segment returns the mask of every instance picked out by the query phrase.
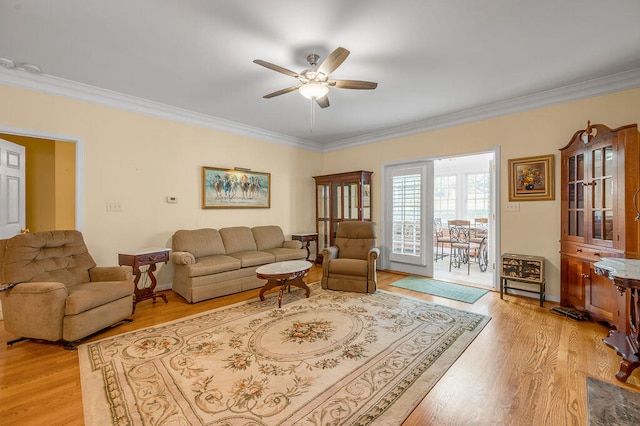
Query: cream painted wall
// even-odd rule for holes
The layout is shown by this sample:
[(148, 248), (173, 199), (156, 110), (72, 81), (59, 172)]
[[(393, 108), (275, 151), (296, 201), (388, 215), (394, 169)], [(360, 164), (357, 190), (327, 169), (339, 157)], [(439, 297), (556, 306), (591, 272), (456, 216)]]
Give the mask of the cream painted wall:
[[(560, 287), (560, 258), (559, 254), (560, 224), (560, 194), (557, 187), (560, 176), (560, 156), (559, 149), (565, 146), (576, 130), (586, 128), (587, 120), (604, 124), (612, 128), (632, 123), (640, 123), (640, 88), (614, 94), (587, 99), (457, 126), (325, 154), (323, 160), (325, 166), (323, 174), (349, 170), (362, 169), (374, 171), (372, 186), (373, 206), (373, 220), (379, 222), (382, 214), (381, 197), (381, 172), (384, 164), (414, 158), (442, 157), (486, 150), (495, 147), (501, 147), (500, 202), (501, 253), (509, 252), (544, 256), (548, 260), (546, 264), (547, 295), (551, 298), (559, 301)], [(508, 159), (547, 154), (555, 154), (556, 184), (556, 197), (554, 201), (521, 202), (519, 211), (505, 211), (505, 204), (508, 200)]]
[[(384, 164), (407, 159), (443, 156), (480, 152), (496, 146), (501, 149), (500, 204), (501, 251), (540, 255), (547, 258), (547, 292), (551, 298), (559, 298), (559, 262), (560, 198), (557, 189), (555, 201), (522, 202), (518, 212), (506, 211), (507, 191), (507, 160), (512, 158), (549, 154), (556, 154), (556, 184), (559, 184), (559, 152), (576, 130), (585, 128), (587, 120), (615, 127), (631, 123), (640, 123), (640, 89), (578, 101), (323, 154), (114, 109), (0, 85), (0, 98), (8, 101), (0, 103), (0, 125), (77, 136), (84, 145), (84, 234), (90, 249), (99, 264), (115, 264), (118, 250), (154, 246), (168, 246), (174, 230), (243, 225), (277, 224), (283, 227), (285, 234), (314, 230), (315, 206), (313, 176), (362, 169), (374, 171), (372, 189), (373, 221), (381, 222), (381, 172)], [(201, 210), (201, 166), (226, 167), (243, 167), (271, 173), (272, 189), (271, 209)], [(107, 201), (122, 201), (123, 213), (107, 213)], [(171, 282), (172, 273), (170, 265), (160, 270), (160, 284)], [(169, 204), (165, 201), (168, 195), (179, 197), (179, 204)]]
[[(280, 225), (287, 236), (295, 232), (310, 232), (315, 230), (315, 204), (313, 175), (321, 174), (322, 155), (315, 152), (249, 138), (50, 95), (0, 85), (0, 125), (9, 127), (61, 135), (71, 135), (80, 140), (84, 147), (84, 237), (92, 255), (99, 265), (116, 265), (118, 251), (146, 247), (169, 247), (172, 235), (176, 230), (243, 225), (251, 226), (269, 224)], [(271, 209), (201, 209), (201, 166), (230, 168), (241, 167), (271, 173)], [(173, 274), (169, 263), (158, 271), (159, 287), (170, 283)], [(106, 203), (112, 201), (122, 202), (123, 212), (106, 212)], [(178, 204), (168, 204), (165, 198), (170, 195), (178, 197)]]

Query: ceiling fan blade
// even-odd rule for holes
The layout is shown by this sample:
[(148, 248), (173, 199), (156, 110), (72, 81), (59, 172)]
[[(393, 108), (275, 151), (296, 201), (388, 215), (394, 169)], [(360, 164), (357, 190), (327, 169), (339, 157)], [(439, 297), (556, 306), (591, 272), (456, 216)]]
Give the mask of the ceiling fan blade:
[(327, 95), (326, 95), (321, 98), (316, 98), (316, 101), (318, 105), (322, 108), (325, 108), (330, 106), (329, 100)]
[(300, 85), (296, 86), (294, 86), (279, 90), (275, 92), (273, 92), (263, 96), (263, 98), (267, 99), (284, 94), (294, 91), (298, 89), (299, 89)]
[(322, 62), (318, 68), (318, 70), (328, 76), (331, 73), (341, 65), (351, 52), (343, 47), (338, 47)]
[(257, 64), (265, 67), (272, 70), (297, 78), (300, 76), (298, 73), (292, 71), (277, 65), (258, 59), (252, 61)]
[(374, 89), (378, 86), (376, 82), (363, 81), (355, 80), (337, 80), (333, 81), (328, 82), (330, 86), (343, 89), (349, 89), (370, 90)]

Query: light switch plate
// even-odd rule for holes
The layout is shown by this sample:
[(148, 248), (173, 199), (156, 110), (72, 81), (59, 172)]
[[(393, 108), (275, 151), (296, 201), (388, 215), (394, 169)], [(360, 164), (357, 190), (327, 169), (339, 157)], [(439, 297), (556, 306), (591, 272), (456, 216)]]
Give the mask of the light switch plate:
[(519, 202), (508, 202), (507, 201), (505, 210), (508, 211), (519, 211)]

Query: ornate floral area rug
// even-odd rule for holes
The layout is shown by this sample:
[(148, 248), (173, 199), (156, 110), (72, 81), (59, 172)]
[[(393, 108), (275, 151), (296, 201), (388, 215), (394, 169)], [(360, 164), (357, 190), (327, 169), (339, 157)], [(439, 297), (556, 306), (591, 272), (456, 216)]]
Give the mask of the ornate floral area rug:
[(79, 346), (79, 351), (85, 425), (269, 425), (399, 425), (480, 332), (491, 318), (381, 291), (369, 295), (323, 290), (315, 283), (307, 300), (301, 290), (285, 294), (281, 310), (277, 308), (277, 294), (272, 294), (263, 302), (257, 299)]

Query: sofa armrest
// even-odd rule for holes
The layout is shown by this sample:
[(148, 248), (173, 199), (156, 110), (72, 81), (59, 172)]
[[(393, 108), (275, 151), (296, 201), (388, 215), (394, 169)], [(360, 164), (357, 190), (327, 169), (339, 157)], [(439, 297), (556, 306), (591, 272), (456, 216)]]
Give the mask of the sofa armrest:
[(302, 249), (302, 242), (297, 240), (286, 240), (285, 242), (284, 240), (282, 247), (285, 248), (298, 249)]
[(132, 281), (133, 279), (132, 267), (128, 266), (117, 266), (99, 267), (97, 266), (89, 270), (90, 278), (90, 282), (112, 281), (125, 281), (127, 280)]
[(176, 251), (171, 253), (170, 257), (173, 263), (180, 265), (188, 265), (195, 264), (196, 262), (195, 256), (189, 252), (183, 251)]

